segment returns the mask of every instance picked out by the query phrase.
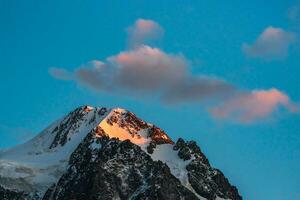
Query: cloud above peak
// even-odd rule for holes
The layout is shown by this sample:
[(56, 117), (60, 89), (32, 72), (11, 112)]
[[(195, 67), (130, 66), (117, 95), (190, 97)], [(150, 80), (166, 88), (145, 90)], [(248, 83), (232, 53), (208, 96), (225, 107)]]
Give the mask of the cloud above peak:
[(164, 33), (164, 31), (162, 27), (156, 22), (152, 20), (142, 19), (138, 19), (134, 24), (126, 29), (127, 30), (128, 38), (128, 44), (130, 48), (134, 48), (140, 45), (147, 44), (152, 42), (162, 37)]
[(284, 29), (275, 27), (269, 26), (261, 33), (253, 44), (249, 44), (245, 43), (242, 45), (242, 49), (246, 56), (255, 58), (259, 58), (267, 60), (274, 60), (283, 59), (287, 57), (288, 55), (288, 51), (290, 47), (296, 40), (296, 36), (293, 32), (285, 31)]
[(148, 91), (159, 90), (177, 83), (187, 77), (187, 60), (183, 56), (179, 55), (168, 54), (157, 48), (153, 48), (149, 46), (144, 45), (132, 50), (122, 52), (115, 56), (110, 57), (108, 59), (117, 69), (115, 77), (119, 84), (129, 89), (133, 89), (137, 90)]
[(146, 95), (154, 97), (155, 96), (167, 103), (195, 102), (207, 98), (213, 98), (217, 96), (222, 96), (231, 92), (233, 87), (226, 81), (213, 77), (192, 74), (189, 70), (189, 62), (182, 54), (168, 54), (160, 49), (151, 47), (146, 45), (142, 45), (133, 49), (123, 51), (116, 55), (110, 56), (103, 62), (95, 60), (79, 67), (72, 72), (63, 69), (55, 68), (50, 69), (50, 74), (57, 79), (66, 80), (73, 80), (80, 84), (87, 86), (92, 89), (112, 93), (121, 92), (129, 94)]

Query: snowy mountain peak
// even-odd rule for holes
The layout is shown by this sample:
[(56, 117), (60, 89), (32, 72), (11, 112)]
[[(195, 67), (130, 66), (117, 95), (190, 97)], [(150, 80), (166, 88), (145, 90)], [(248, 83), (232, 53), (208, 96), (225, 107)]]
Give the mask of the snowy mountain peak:
[[(94, 199), (81, 194), (99, 193), (99, 187), (103, 193), (98, 199), (145, 199), (152, 195), (156, 196), (160, 194), (166, 199), (197, 199), (206, 200), (224, 199), (241, 200), (236, 188), (230, 185), (228, 181), (220, 171), (211, 167), (207, 159), (195, 142), (186, 142), (180, 138), (175, 144), (168, 135), (161, 129), (140, 119), (133, 113), (121, 108), (110, 109), (101, 107), (81, 106), (51, 125), (31, 140), (23, 144), (0, 153), (0, 199), (12, 199), (11, 196), (15, 196), (15, 199), (43, 199), (47, 200), (58, 199)], [(159, 188), (164, 188), (173, 194), (165, 197)], [(90, 191), (91, 187), (85, 188), (86, 184), (101, 184), (94, 187), (95, 191)], [(160, 185), (162, 180), (167, 181), (166, 185)], [(153, 188), (149, 192), (147, 188)]]

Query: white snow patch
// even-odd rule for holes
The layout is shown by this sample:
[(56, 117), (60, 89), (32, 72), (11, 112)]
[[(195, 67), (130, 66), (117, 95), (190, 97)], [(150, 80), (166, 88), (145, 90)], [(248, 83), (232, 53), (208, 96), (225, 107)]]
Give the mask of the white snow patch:
[(189, 165), (190, 160), (188, 160), (184, 161), (182, 158), (181, 160), (177, 154), (177, 151), (173, 150), (173, 146), (175, 145), (169, 144), (160, 144), (162, 145), (157, 145), (155, 149), (154, 150), (153, 154), (150, 154), (153, 160), (157, 161), (158, 160), (159, 160), (165, 163), (169, 166), (170, 169), (172, 174), (180, 180), (182, 184), (186, 186), (188, 184), (189, 184), (187, 172), (186, 167), (188, 163)]
[(170, 169), (171, 173), (177, 178), (179, 179), (182, 184), (183, 185), (190, 190), (201, 200), (206, 200), (206, 198), (202, 197), (199, 195), (197, 193), (192, 187), (189, 182), (188, 177), (188, 173), (186, 169), (186, 166), (190, 163), (193, 158), (185, 161), (178, 156), (178, 151), (173, 150), (174, 145), (172, 144), (160, 144), (162, 145), (157, 145), (152, 154), (149, 154), (152, 158), (155, 161), (159, 160), (167, 164)]

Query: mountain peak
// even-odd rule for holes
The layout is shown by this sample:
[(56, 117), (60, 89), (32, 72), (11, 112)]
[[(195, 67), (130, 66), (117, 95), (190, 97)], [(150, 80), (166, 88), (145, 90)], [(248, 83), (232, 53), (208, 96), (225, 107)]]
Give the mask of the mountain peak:
[[(195, 142), (186, 142), (181, 138), (175, 143), (162, 129), (144, 121), (128, 110), (120, 108), (109, 109), (102, 107), (94, 107), (86, 105), (78, 108), (54, 123), (28, 142), (3, 152), (0, 155), (0, 199), (5, 199), (9, 196), (15, 196), (19, 199), (44, 199), (48, 200), (57, 199), (82, 199), (82, 194), (99, 193), (99, 188), (107, 188), (100, 191), (108, 195), (106, 199), (145, 199), (150, 195), (152, 200), (157, 195), (165, 199), (195, 199), (208, 200), (223, 199), (242, 200), (236, 188), (232, 186), (220, 171), (211, 167), (207, 159)], [(158, 188), (165, 188), (171, 195), (166, 195)], [(96, 184), (94, 189), (85, 186), (85, 184)], [(86, 196), (84, 199), (95, 199)], [(154, 190), (147, 190), (148, 186)], [(167, 181), (165, 185), (160, 182)], [(78, 185), (72, 183), (83, 183)]]

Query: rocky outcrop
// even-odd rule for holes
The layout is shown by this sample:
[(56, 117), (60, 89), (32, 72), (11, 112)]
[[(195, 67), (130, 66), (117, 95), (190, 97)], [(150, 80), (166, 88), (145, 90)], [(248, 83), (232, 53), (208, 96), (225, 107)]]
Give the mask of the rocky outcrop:
[(239, 194), (237, 189), (235, 186), (231, 186), (227, 178), (223, 174), (220, 170), (212, 168), (208, 160), (194, 141), (185, 142), (181, 137), (174, 146), (174, 150), (178, 150), (178, 156), (183, 159), (186, 160), (193, 158), (191, 162), (186, 166), (188, 173), (188, 178), (190, 183), (192, 187), (200, 196), (204, 197), (209, 200), (215, 200), (217, 196), (225, 199), (240, 200), (243, 198)]
[(60, 179), (56, 185), (48, 190), (43, 200), (68, 199), (95, 199), (100, 200), (119, 199), (123, 200), (128, 199), (164, 199), (169, 200), (192, 199), (198, 199), (195, 194), (183, 186), (177, 178), (172, 175), (168, 166), (160, 161), (153, 161), (150, 156), (146, 153), (138, 146), (132, 143), (128, 140), (122, 141), (115, 139), (110, 139), (106, 137), (97, 138), (93, 136), (96, 133), (92, 132), (72, 155), (70, 161), (70, 166), (67, 173)]
[(19, 193), (14, 191), (12, 191), (5, 189), (4, 188), (0, 186), (0, 199), (3, 200), (22, 200), (24, 199), (24, 195), (23, 193)]

